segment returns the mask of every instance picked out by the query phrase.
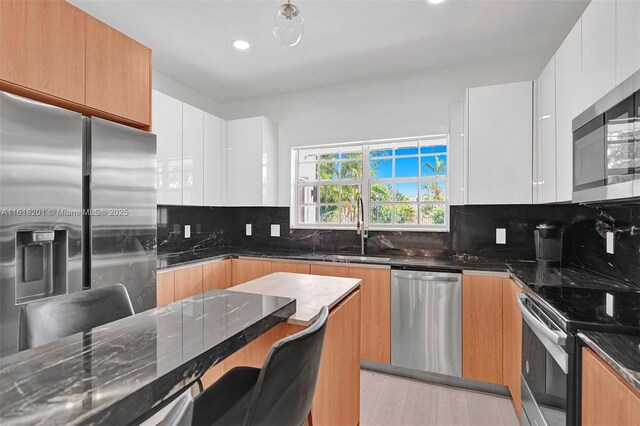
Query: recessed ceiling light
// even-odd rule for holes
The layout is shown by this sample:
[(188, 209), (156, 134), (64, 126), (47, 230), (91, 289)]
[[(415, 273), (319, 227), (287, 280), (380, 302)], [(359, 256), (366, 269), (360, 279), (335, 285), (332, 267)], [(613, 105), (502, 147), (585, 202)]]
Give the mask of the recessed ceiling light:
[(427, 0), (428, 3), (433, 4), (439, 4), (445, 1), (446, 0)]
[(238, 39), (232, 41), (232, 44), (236, 49), (241, 50), (246, 50), (250, 48), (250, 44), (247, 41)]

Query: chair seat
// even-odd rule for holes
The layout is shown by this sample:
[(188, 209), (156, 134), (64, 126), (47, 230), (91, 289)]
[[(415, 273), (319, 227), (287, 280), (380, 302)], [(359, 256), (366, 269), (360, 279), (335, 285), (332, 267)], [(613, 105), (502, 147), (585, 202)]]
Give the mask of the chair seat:
[(251, 367), (236, 367), (226, 373), (217, 381), (195, 398), (193, 421), (193, 426), (220, 425), (238, 426), (243, 424), (248, 410), (254, 388), (258, 379), (261, 369)]

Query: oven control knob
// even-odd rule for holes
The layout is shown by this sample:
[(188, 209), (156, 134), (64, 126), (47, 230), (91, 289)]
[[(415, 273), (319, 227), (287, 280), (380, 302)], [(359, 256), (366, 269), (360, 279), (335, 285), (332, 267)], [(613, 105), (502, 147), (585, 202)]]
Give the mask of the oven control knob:
[(525, 369), (527, 374), (528, 374), (530, 370), (529, 365), (528, 359), (526, 362), (525, 360)]

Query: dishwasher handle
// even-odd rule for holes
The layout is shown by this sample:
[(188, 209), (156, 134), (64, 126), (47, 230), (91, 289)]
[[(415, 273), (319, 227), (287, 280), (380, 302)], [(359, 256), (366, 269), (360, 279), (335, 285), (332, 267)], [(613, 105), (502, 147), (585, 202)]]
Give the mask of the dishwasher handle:
[(393, 277), (398, 279), (415, 280), (437, 282), (447, 282), (456, 283), (461, 281), (460, 274), (442, 273), (438, 273), (415, 271), (393, 271)]

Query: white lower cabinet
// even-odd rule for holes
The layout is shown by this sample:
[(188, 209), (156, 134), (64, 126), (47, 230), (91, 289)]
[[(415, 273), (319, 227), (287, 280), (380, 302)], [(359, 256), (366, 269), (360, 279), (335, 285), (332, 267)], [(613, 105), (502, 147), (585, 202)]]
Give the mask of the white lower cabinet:
[(277, 204), (278, 174), (278, 126), (266, 117), (254, 117), (250, 118), (227, 121), (227, 206), (272, 206)]
[(465, 137), (468, 161), (467, 192), (468, 204), (532, 204), (533, 88), (533, 81), (467, 89), (467, 115)]
[(157, 136), (157, 153), (156, 157), (157, 171), (156, 185), (157, 189), (157, 204), (172, 204), (177, 205), (182, 204), (182, 111), (183, 105), (181, 101), (154, 90), (153, 95), (153, 131)]

